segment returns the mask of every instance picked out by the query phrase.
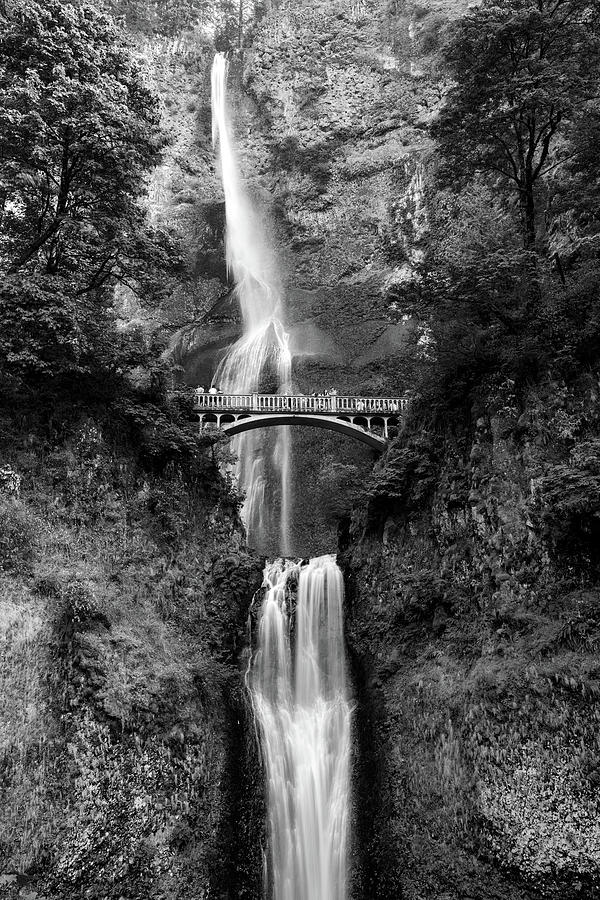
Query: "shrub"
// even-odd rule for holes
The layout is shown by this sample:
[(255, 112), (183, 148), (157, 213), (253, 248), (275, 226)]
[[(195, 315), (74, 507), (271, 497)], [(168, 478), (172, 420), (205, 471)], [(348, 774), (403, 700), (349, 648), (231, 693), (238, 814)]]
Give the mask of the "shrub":
[(72, 581), (62, 588), (61, 593), (66, 606), (66, 612), (75, 624), (80, 624), (95, 617), (97, 613), (97, 600), (91, 588), (84, 584), (78, 581)]
[(440, 46), (443, 30), (447, 23), (446, 17), (441, 13), (434, 13), (423, 22), (418, 38), (418, 48), (421, 53), (426, 54), (432, 53), (438, 50)]
[(0, 497), (0, 570), (18, 569), (29, 561), (33, 552), (35, 531), (33, 522), (21, 501), (13, 497)]
[(546, 476), (540, 479), (538, 487), (541, 504), (541, 515), (547, 541), (558, 553), (567, 555), (577, 565), (594, 568), (600, 567), (600, 440), (596, 439), (578, 445), (572, 450), (570, 463), (551, 467)]
[(363, 498), (367, 511), (367, 524), (372, 526), (383, 521), (385, 517), (396, 511), (401, 511), (407, 514), (421, 508), (429, 498), (436, 482), (438, 467), (438, 451), (436, 442), (431, 435), (411, 436), (405, 445), (393, 444), (380, 469), (373, 474), (364, 491)]
[(19, 495), (21, 484), (21, 475), (7, 465), (0, 467), (0, 490), (8, 494)]

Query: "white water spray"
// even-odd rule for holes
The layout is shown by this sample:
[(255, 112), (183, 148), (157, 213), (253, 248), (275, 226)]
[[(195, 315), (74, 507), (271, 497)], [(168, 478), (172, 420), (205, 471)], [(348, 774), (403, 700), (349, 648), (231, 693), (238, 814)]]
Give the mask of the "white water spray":
[[(266, 893), (275, 900), (345, 900), (349, 806), (350, 727), (351, 711), (347, 698), (342, 623), (343, 579), (334, 557), (326, 556), (311, 560), (308, 567), (280, 559), (265, 568), (265, 594), (260, 614), (257, 650), (249, 671), (249, 683), (255, 714), (259, 724), (267, 778), (270, 849)], [(292, 659), (289, 576), (298, 576), (298, 593), (295, 614), (295, 653)]]
[[(228, 271), (234, 282), (244, 327), (243, 335), (228, 351), (215, 373), (214, 383), (226, 393), (251, 393), (260, 390), (261, 382), (268, 377), (275, 378), (279, 392), (288, 391), (291, 378), (291, 358), (286, 331), (282, 323), (282, 293), (277, 277), (275, 260), (260, 219), (241, 183), (231, 135), (226, 98), (228, 63), (224, 54), (216, 54), (212, 71), (212, 110), (213, 146), (218, 144), (226, 212), (226, 256)], [(265, 503), (268, 468), (275, 475), (279, 488), (279, 537), (282, 553), (290, 553), (289, 523), (290, 493), (289, 465), (290, 443), (288, 426), (278, 426), (270, 467), (265, 455), (265, 441), (260, 432), (249, 431), (235, 439), (238, 481), (245, 493), (243, 513), (249, 543), (263, 549), (270, 532), (270, 511)]]

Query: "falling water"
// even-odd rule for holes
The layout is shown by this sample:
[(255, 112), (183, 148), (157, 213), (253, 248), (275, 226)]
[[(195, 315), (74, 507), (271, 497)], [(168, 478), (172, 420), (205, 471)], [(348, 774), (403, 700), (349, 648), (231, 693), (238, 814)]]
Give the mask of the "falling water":
[[(265, 378), (275, 378), (280, 393), (290, 389), (291, 361), (287, 334), (282, 322), (282, 292), (277, 276), (276, 263), (260, 218), (241, 184), (233, 146), (226, 99), (228, 63), (224, 54), (216, 54), (213, 65), (212, 82), (213, 146), (218, 144), (226, 213), (226, 256), (228, 271), (234, 283), (243, 321), (243, 336), (231, 347), (217, 369), (213, 382), (226, 393), (251, 393), (260, 390)], [(249, 543), (263, 549), (271, 529), (266, 501), (267, 475), (275, 476), (280, 491), (279, 514), (280, 552), (289, 553), (289, 426), (281, 426), (276, 429), (277, 434), (270, 462), (266, 457), (264, 436), (255, 431), (246, 432), (235, 439), (238, 481), (245, 493), (243, 513)]]
[[(265, 594), (260, 614), (257, 650), (250, 667), (249, 682), (253, 705), (260, 730), (267, 777), (270, 851), (266, 891), (276, 900), (346, 900), (346, 858), (349, 805), (350, 710), (346, 689), (342, 620), (343, 579), (333, 556), (312, 559), (307, 566), (279, 559), (265, 569)], [(297, 576), (299, 580), (294, 629), (292, 623), (290, 582)], [(295, 652), (292, 656), (292, 630), (295, 638)]]
[[(346, 693), (342, 619), (343, 580), (333, 557), (323, 556), (304, 566), (288, 560), (270, 563), (265, 570), (265, 595), (259, 618), (256, 652), (249, 667), (248, 684), (260, 733), (267, 780), (270, 846), (265, 892), (273, 900), (346, 900), (346, 855), (349, 797), (350, 709)], [(291, 359), (283, 321), (282, 296), (273, 256), (260, 220), (241, 184), (232, 142), (226, 102), (227, 62), (223, 54), (216, 54), (212, 76), (213, 142), (219, 147), (226, 211), (226, 258), (240, 306), (244, 327), (242, 337), (229, 349), (213, 380), (226, 393), (251, 393), (260, 390), (266, 379), (276, 379), (279, 391), (288, 391), (291, 378)], [(280, 491), (279, 509), (280, 553), (289, 554), (290, 466), (289, 427), (279, 426), (271, 459), (266, 457), (264, 435), (254, 430), (237, 437), (237, 476), (246, 496), (243, 512), (250, 543), (262, 548), (269, 533), (267, 476), (277, 479)], [(293, 610), (291, 585), (298, 581), (297, 603)]]

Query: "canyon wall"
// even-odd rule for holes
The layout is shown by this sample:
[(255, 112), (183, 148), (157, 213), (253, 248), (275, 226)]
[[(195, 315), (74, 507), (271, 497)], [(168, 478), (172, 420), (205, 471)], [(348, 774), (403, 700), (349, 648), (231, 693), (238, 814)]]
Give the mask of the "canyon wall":
[(360, 759), (356, 772), (359, 835), (363, 856), (358, 896), (421, 898), (590, 898), (600, 896), (600, 834), (598, 830), (599, 614), (598, 498), (600, 398), (598, 378), (589, 376), (570, 388), (553, 381), (517, 400), (511, 383), (495, 383), (454, 427), (438, 431), (414, 425), (391, 447), (368, 484), (341, 555), (348, 583), (348, 640), (356, 678)]

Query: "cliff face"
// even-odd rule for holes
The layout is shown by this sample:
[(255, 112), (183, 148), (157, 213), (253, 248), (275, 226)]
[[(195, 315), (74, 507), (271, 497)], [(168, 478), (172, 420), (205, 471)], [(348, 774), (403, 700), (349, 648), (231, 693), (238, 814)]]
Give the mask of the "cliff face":
[(12, 463), (0, 469), (0, 598), (3, 657), (0, 671), (2, 735), (2, 796), (0, 832), (3, 896), (51, 898), (152, 898), (230, 896), (232, 891), (260, 893), (262, 815), (254, 799), (260, 795), (252, 730), (245, 727), (246, 707), (239, 662), (248, 604), (261, 579), (261, 564), (242, 549), (242, 536), (235, 503), (213, 470), (213, 485), (171, 473), (154, 476), (139, 469), (117, 443), (108, 423), (86, 418), (60, 429), (61, 435), (36, 428), (24, 436), (16, 421), (3, 417), (2, 455)]
[[(423, 200), (423, 156), (428, 147), (426, 128), (442, 95), (442, 77), (437, 68), (437, 53), (444, 25), (464, 8), (464, 3), (399, 3), (323, 1), (315, 3), (272, 4), (247, 32), (244, 51), (232, 50), (229, 86), (241, 175), (262, 215), (280, 260), (288, 330), (294, 355), (293, 371), (296, 388), (307, 393), (335, 385), (340, 392), (379, 394), (401, 393), (407, 387), (403, 354), (412, 327), (389, 293), (397, 283), (410, 280), (427, 238), (427, 215)], [(161, 177), (162, 216), (173, 217), (186, 234), (195, 265), (184, 303), (173, 297), (168, 305), (181, 329), (173, 340), (173, 355), (189, 384), (208, 383), (222, 354), (239, 332), (239, 317), (223, 268), (223, 204), (210, 142), (210, 50), (197, 48), (186, 57), (178, 44), (169, 61), (159, 49), (153, 51), (154, 76), (163, 96), (165, 118), (175, 137)], [(338, 494), (340, 510), (347, 501), (347, 486), (366, 477), (372, 456), (348, 441), (294, 429), (296, 534), (293, 543), (299, 555), (334, 548), (336, 526), (327, 495)], [(177, 319), (186, 302), (189, 308)]]
[[(401, 357), (407, 329), (402, 313), (386, 299), (389, 287), (409, 277), (426, 231), (421, 159), (428, 146), (426, 127), (440, 99), (440, 76), (436, 69), (436, 53), (443, 25), (465, 7), (460, 3), (391, 4), (376, 0), (348, 4), (339, 0), (322, 0), (316, 3), (277, 4), (254, 24), (248, 48), (233, 58), (230, 83), (241, 172), (251, 194), (263, 207), (280, 257), (297, 383), (303, 391), (334, 380), (342, 391), (385, 392), (403, 389)], [(199, 328), (185, 349), (190, 367), (212, 339)], [(199, 107), (197, 141), (202, 145), (208, 135), (208, 109), (204, 102)], [(196, 203), (212, 202), (214, 183), (204, 179)]]
[(410, 430), (392, 447), (367, 488), (366, 506), (355, 516), (352, 535), (342, 555), (349, 586), (348, 638), (360, 703), (357, 721), (363, 761), (357, 770), (358, 830), (364, 850), (360, 896), (422, 898), (597, 897), (600, 889), (600, 834), (598, 830), (599, 694), (598, 642), (600, 637), (597, 522), (599, 393), (596, 377), (570, 390), (553, 383), (517, 403), (509, 384), (497, 385), (472, 411), (465, 425), (444, 436)]

